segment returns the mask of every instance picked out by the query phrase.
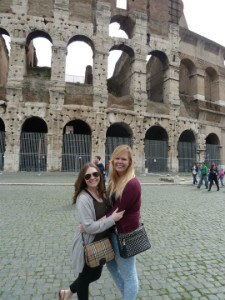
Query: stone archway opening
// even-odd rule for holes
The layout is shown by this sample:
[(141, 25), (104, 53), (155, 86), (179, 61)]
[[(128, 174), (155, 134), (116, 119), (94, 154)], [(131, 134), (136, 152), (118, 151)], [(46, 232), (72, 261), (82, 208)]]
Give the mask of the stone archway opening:
[(181, 99), (186, 101), (188, 100), (192, 100), (194, 93), (195, 95), (195, 90), (193, 89), (194, 83), (193, 85), (193, 80), (192, 73), (193, 75), (196, 69), (194, 64), (191, 60), (187, 59), (182, 59), (184, 60), (181, 60), (179, 72), (179, 91), (180, 97)]
[(4, 168), (4, 160), (5, 144), (5, 125), (2, 119), (0, 117), (0, 170), (1, 172)]
[(206, 155), (205, 162), (208, 168), (210, 168), (210, 167), (213, 162), (217, 165), (221, 164), (220, 163), (220, 143), (219, 139), (217, 135), (213, 133), (210, 133), (206, 138)]
[(74, 120), (69, 122), (64, 126), (63, 131), (62, 157), (62, 171), (69, 172), (74, 172), (78, 173), (84, 164), (91, 161), (91, 157), (92, 141), (91, 130), (88, 124), (81, 120)]
[(217, 82), (218, 76), (216, 72), (213, 68), (210, 67), (205, 70), (205, 78), (204, 82), (205, 88), (205, 100), (211, 102), (217, 102), (215, 101), (219, 100), (218, 98), (218, 86)]
[(169, 169), (167, 168), (168, 154), (168, 135), (165, 129), (160, 126), (153, 126), (146, 132), (144, 144), (145, 154), (145, 169), (146, 167), (148, 173), (151, 172), (165, 172)]
[(148, 98), (149, 101), (160, 103), (165, 103), (164, 88), (164, 83), (166, 79), (166, 71), (168, 68), (168, 59), (165, 53), (158, 51), (154, 50), (156, 51), (153, 51), (148, 54), (149, 60), (147, 61), (146, 68), (146, 86)]
[[(113, 53), (115, 50), (118, 54), (118, 60), (114, 61), (115, 65), (114, 71), (111, 70), (112, 77), (107, 80), (107, 85), (108, 91), (112, 96), (117, 97), (121, 97), (128, 96), (130, 95), (131, 83), (131, 78), (130, 74), (132, 74), (132, 65), (134, 58), (134, 50), (129, 47), (123, 44), (118, 44), (120, 45), (115, 45), (110, 49), (110, 53)], [(108, 66), (112, 66), (111, 57), (109, 56), (108, 62)]]
[(44, 120), (38, 117), (31, 117), (25, 121), (22, 127), (20, 139), (20, 152), (19, 169), (20, 171), (37, 172), (46, 171), (47, 167), (47, 149), (46, 134), (48, 130), (47, 125)]
[(49, 34), (43, 31), (37, 30), (32, 32), (28, 35), (26, 42), (26, 56), (27, 74), (31, 76), (36, 78), (41, 77), (46, 79), (51, 77), (51, 69), (52, 47), (52, 40)]
[(122, 123), (113, 123), (107, 130), (106, 134), (105, 153), (105, 163), (106, 169), (107, 169), (109, 165), (109, 161), (114, 150), (117, 146), (127, 144), (125, 145), (129, 145), (132, 149), (132, 138), (133, 134), (131, 129), (128, 124)]
[(0, 99), (5, 99), (5, 87), (7, 82), (9, 69), (9, 65), (10, 47), (10, 38), (9, 34), (5, 29), (1, 28), (0, 29)]
[(110, 22), (109, 31), (109, 35), (113, 37), (119, 37), (132, 39), (134, 31), (136, 22), (136, 20), (132, 17), (125, 15), (116, 15), (114, 16), (113, 16)]
[(65, 82), (84, 84), (93, 84), (93, 72), (92, 67), (93, 69), (94, 46), (92, 41), (88, 37), (81, 35), (76, 35), (71, 38), (68, 43), (67, 48), (66, 64), (65, 75)]
[(195, 136), (192, 130), (186, 130), (180, 135), (178, 143), (178, 154), (179, 168), (179, 172), (190, 172), (192, 164), (192, 163), (196, 161), (196, 147)]

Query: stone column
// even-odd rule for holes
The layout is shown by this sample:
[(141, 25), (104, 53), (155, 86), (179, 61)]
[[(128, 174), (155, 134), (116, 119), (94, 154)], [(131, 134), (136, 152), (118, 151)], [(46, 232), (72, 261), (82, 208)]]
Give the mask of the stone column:
[(25, 39), (24, 37), (20, 37), (21, 33), (16, 30), (15, 29), (15, 33), (16, 37), (12, 37), (11, 42), (11, 51), (10, 55), (9, 66), (8, 81), (6, 87), (6, 96), (8, 103), (8, 107), (18, 107), (18, 102), (22, 102), (22, 86), (24, 75), (26, 71), (26, 64), (25, 43)]
[(142, 117), (136, 117), (135, 125), (131, 126), (134, 128), (134, 132), (132, 133), (134, 134), (133, 139), (133, 146), (134, 164), (135, 172), (141, 173), (145, 173), (145, 161), (144, 142), (143, 122), (144, 118)]
[(132, 68), (132, 74), (130, 90), (132, 96), (134, 100), (134, 110), (136, 113), (141, 114), (145, 113), (147, 105), (147, 101), (146, 82), (146, 61), (142, 55), (142, 59), (141, 57), (136, 57), (135, 61), (133, 61)]
[(49, 89), (50, 95), (50, 105), (55, 105), (60, 107), (64, 104), (65, 84), (65, 75), (66, 53), (66, 43), (60, 40), (55, 40), (54, 42), (53, 40), (52, 55), (51, 77), (50, 91)]
[(47, 171), (61, 171), (62, 161), (62, 135), (58, 134), (54, 129), (54, 132), (50, 133), (47, 134), (46, 138), (46, 142), (48, 147), (47, 152)]
[(225, 106), (225, 78), (223, 76), (219, 76), (218, 81), (217, 79), (218, 91), (218, 96), (215, 103), (220, 105)]
[(93, 96), (94, 100), (93, 102), (93, 106), (98, 108), (102, 107), (107, 107), (108, 96), (107, 83), (107, 74), (108, 56), (108, 52), (102, 52), (96, 49), (95, 53), (93, 71)]
[(20, 146), (20, 132), (21, 126), (12, 121), (12, 117), (11, 115), (10, 121), (8, 121), (6, 125), (5, 136), (5, 143), (4, 164), (4, 171), (9, 172), (16, 172), (19, 170), (19, 166)]
[(196, 74), (192, 74), (191, 77), (192, 82), (195, 87), (195, 94), (193, 96), (194, 100), (198, 100), (203, 101), (205, 100), (205, 85), (204, 81), (205, 77), (204, 70), (200, 69), (197, 69), (196, 72)]
[(105, 117), (104, 113), (103, 113), (96, 111), (95, 114), (95, 124), (93, 128), (92, 135), (92, 162), (94, 158), (94, 157), (98, 155), (101, 157), (101, 161), (104, 165), (105, 167), (105, 152), (106, 132), (106, 126)]

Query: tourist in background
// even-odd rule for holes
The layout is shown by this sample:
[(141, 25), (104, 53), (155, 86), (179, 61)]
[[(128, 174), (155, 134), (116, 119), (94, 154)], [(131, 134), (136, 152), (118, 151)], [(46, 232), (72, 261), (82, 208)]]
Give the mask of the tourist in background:
[(208, 189), (208, 169), (206, 165), (205, 166), (205, 162), (203, 162), (200, 164), (200, 168), (199, 168), (201, 173), (200, 174), (200, 178), (197, 188), (201, 188), (202, 183), (204, 180), (205, 184), (205, 188)]
[(218, 177), (218, 170), (215, 163), (212, 163), (209, 173), (210, 173), (209, 181), (210, 181), (208, 192), (209, 190), (210, 192), (213, 182), (214, 181), (217, 187), (217, 191), (219, 191)]
[(106, 191), (105, 180), (105, 174), (106, 174), (104, 165), (102, 165), (104, 164), (99, 161), (101, 161), (101, 157), (99, 156), (95, 156), (94, 162), (101, 172), (103, 179), (104, 184), (104, 188)]
[(224, 185), (223, 181), (224, 177), (224, 172), (223, 168), (220, 168), (218, 178), (219, 176), (219, 179), (221, 183), (221, 187), (225, 186)]
[(198, 167), (196, 162), (193, 162), (191, 170), (192, 172), (193, 180), (193, 184), (197, 184), (197, 181), (198, 183), (196, 176), (197, 178), (198, 171)]

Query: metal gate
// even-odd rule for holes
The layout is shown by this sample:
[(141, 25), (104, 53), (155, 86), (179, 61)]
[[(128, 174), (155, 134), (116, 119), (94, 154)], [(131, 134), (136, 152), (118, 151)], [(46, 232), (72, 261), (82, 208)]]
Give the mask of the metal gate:
[(195, 160), (196, 162), (196, 145), (195, 143), (187, 142), (178, 142), (178, 154), (179, 168), (179, 172), (190, 172), (191, 170), (192, 164)]
[(0, 131), (0, 171), (2, 171), (4, 167), (4, 160), (5, 144), (5, 133), (4, 131)]
[(45, 133), (39, 132), (23, 132), (21, 133), (20, 144), (20, 153), (19, 170), (22, 171), (30, 171), (35, 172), (46, 171), (47, 155), (47, 150), (45, 138)]
[(120, 145), (129, 145), (132, 149), (132, 142), (131, 138), (127, 137), (106, 137), (105, 152), (105, 162), (106, 170), (108, 167), (108, 163), (115, 148)]
[(92, 149), (91, 140), (91, 135), (76, 134), (70, 133), (68, 134), (64, 134), (63, 137), (62, 159), (62, 171), (71, 172), (79, 172), (81, 168), (85, 163), (90, 162), (91, 158), (91, 147)]
[(160, 172), (167, 171), (168, 148), (168, 144), (167, 141), (155, 140), (147, 140), (146, 138), (144, 147), (145, 153), (145, 168), (147, 168), (149, 173), (150, 172)]
[(219, 155), (219, 149), (218, 145), (210, 144), (206, 144), (206, 157), (205, 162), (207, 167), (210, 168), (212, 163), (214, 162), (217, 166), (220, 164)]

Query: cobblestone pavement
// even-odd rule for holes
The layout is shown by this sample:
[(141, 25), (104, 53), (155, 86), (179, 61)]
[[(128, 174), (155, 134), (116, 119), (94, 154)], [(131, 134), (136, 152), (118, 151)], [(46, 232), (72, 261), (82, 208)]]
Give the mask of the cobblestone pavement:
[[(139, 291), (137, 299), (147, 300), (192, 299), (210, 300), (225, 299), (225, 187), (218, 192), (214, 185), (209, 193), (203, 186), (200, 190), (189, 183), (184, 185), (142, 185), (143, 198), (142, 207), (142, 221), (144, 222), (152, 244), (152, 248), (146, 252), (137, 256), (137, 267), (139, 279)], [(59, 288), (66, 288), (74, 278), (71, 266), (71, 247), (75, 228), (77, 224), (74, 208), (71, 204), (73, 186), (62, 186), (52, 185), (48, 186), (16, 185), (0, 185), (0, 245), (0, 300), (47, 300), (58, 299), (57, 295)], [(90, 286), (90, 300), (116, 300), (121, 298), (106, 268), (104, 268), (102, 277)], [(66, 183), (66, 179), (64, 178), (56, 181)], [(2, 176), (0, 182), (4, 181)], [(77, 299), (75, 295), (72, 299)], [(148, 181), (145, 177), (144, 182)]]

